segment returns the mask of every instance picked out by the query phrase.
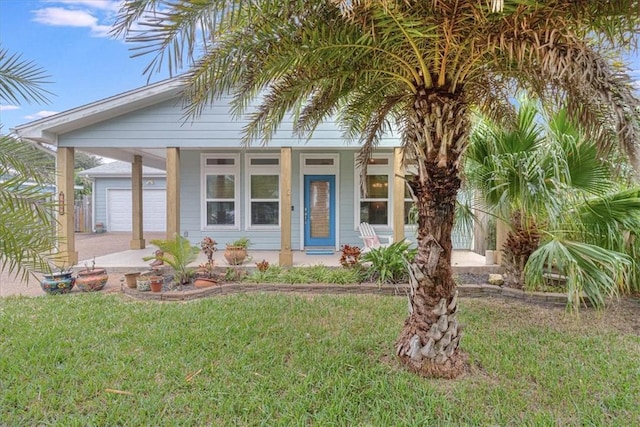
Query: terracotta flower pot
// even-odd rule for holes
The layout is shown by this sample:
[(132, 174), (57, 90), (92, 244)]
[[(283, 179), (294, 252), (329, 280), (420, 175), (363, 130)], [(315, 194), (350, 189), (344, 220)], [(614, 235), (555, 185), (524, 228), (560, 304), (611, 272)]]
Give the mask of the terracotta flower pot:
[(196, 278), (193, 283), (194, 287), (199, 288), (205, 288), (217, 285), (217, 281), (211, 278), (207, 278), (199, 277), (201, 278)]
[(104, 268), (96, 268), (89, 270), (82, 270), (77, 273), (78, 276), (76, 280), (76, 284), (80, 290), (87, 292), (92, 291), (98, 291), (104, 288), (108, 280), (109, 276)]
[(134, 272), (130, 273), (126, 273), (124, 274), (126, 283), (128, 287), (132, 289), (136, 289), (137, 285), (137, 281), (136, 279), (140, 276), (141, 272)]
[(227, 246), (224, 253), (224, 257), (228, 264), (233, 265), (237, 265), (241, 264), (245, 260), (247, 256), (247, 252), (246, 248), (242, 247), (232, 246)]
[(164, 281), (164, 278), (161, 276), (151, 276), (149, 279), (150, 284), (150, 288), (152, 292), (161, 292)]

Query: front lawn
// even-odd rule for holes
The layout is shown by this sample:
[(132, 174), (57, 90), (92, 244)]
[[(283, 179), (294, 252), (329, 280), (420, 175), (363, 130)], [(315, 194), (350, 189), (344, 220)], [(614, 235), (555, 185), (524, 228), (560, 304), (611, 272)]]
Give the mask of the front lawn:
[(548, 309), (509, 301), (462, 299), (461, 319), (467, 325), (461, 347), (470, 355), (471, 371), (454, 381), (422, 379), (403, 370), (393, 358), (393, 345), (406, 314), (405, 298), (365, 296), (300, 296), (251, 293), (198, 300), (187, 303), (159, 303), (128, 300), (119, 295), (87, 294), (0, 299), (0, 425), (382, 425), (640, 425), (640, 366), (639, 307), (627, 303), (601, 314), (585, 308), (578, 318), (559, 309)]

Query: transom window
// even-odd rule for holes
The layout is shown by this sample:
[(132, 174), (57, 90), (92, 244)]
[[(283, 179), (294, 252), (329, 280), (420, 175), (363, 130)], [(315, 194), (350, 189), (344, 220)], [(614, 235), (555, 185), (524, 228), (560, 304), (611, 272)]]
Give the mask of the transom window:
[(239, 158), (235, 155), (208, 155), (204, 158), (203, 167), (204, 213), (203, 218), (204, 228), (236, 228), (239, 226), (238, 219), (238, 184)]

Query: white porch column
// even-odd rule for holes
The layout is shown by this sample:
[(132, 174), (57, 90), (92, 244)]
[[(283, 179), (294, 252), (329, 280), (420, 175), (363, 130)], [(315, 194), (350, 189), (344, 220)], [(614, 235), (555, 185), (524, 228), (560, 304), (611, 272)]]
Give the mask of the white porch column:
[(143, 201), (142, 178), (142, 157), (139, 155), (135, 155), (132, 165), (132, 238), (130, 242), (130, 249), (145, 249), (145, 241), (143, 237)]
[(180, 233), (180, 149), (175, 147), (170, 147), (166, 149), (167, 195), (167, 239), (174, 239), (175, 235)]
[(74, 165), (75, 155), (74, 148), (64, 147), (58, 147), (56, 155), (56, 172), (57, 198), (59, 203), (57, 211), (57, 218), (58, 222), (57, 231), (58, 241), (61, 258), (55, 261), (59, 265), (71, 266), (78, 263), (78, 253), (75, 249), (74, 198)]
[(292, 149), (289, 147), (283, 147), (280, 151), (280, 194), (281, 216), (281, 246), (279, 256), (279, 266), (293, 266), (293, 257), (291, 249), (291, 225), (292, 187)]

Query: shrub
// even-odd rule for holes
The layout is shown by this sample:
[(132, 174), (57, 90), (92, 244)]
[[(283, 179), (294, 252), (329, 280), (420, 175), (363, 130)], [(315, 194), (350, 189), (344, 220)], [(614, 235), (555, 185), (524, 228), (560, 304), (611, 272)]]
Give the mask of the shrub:
[(189, 282), (194, 273), (187, 265), (195, 261), (199, 252), (199, 248), (191, 245), (188, 239), (176, 234), (174, 239), (166, 240), (159, 239), (153, 240), (150, 243), (158, 247), (162, 254), (149, 256), (142, 258), (146, 261), (153, 259), (160, 259), (174, 270), (174, 278), (175, 282), (181, 285)]
[(381, 247), (372, 249), (361, 257), (361, 263), (371, 263), (367, 270), (367, 275), (370, 280), (375, 281), (379, 284), (394, 284), (408, 281), (408, 274), (406, 264), (408, 261), (412, 261), (416, 253), (416, 249), (409, 249), (409, 243), (403, 241), (401, 242), (396, 242), (387, 247)]
[(343, 267), (348, 268), (352, 268), (359, 265), (361, 254), (361, 249), (357, 246), (353, 246), (344, 244), (341, 249), (342, 254), (340, 258), (340, 263)]

